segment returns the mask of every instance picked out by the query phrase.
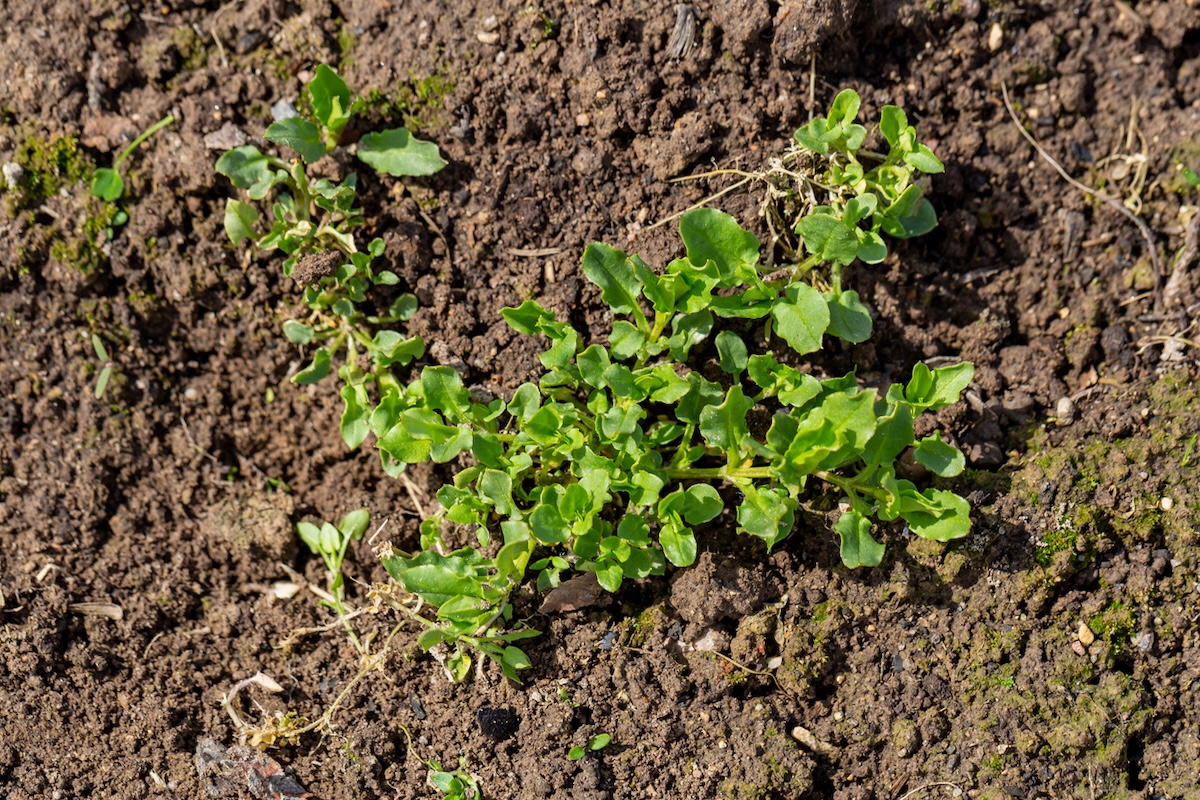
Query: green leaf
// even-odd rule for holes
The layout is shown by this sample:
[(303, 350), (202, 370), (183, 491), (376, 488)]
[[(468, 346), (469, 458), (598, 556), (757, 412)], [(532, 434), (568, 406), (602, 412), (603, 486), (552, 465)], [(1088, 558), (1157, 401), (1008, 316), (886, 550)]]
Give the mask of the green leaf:
[(878, 416), (875, 433), (867, 443), (863, 453), (864, 462), (871, 466), (889, 465), (914, 441), (913, 420), (909, 405), (902, 403), (893, 404), (886, 415)]
[(350, 450), (357, 449), (365, 439), (370, 431), (370, 421), (371, 409), (370, 400), (365, 386), (361, 384), (347, 384), (342, 387), (340, 394), (344, 402), (344, 410), (340, 423), (340, 431), (345, 443)]
[[(543, 503), (536, 506), (530, 514), (528, 519), (535, 538), (543, 544), (565, 544), (569, 539), (571, 531), (569, 524), (563, 518), (558, 508), (550, 503)], [(561, 487), (554, 487), (559, 489), (561, 494)]]
[(748, 361), (748, 352), (744, 341), (735, 333), (728, 331), (723, 331), (717, 335), (715, 342), (718, 352), (720, 366), (722, 370), (736, 378), (746, 368)]
[(899, 238), (912, 238), (923, 235), (933, 230), (937, 225), (937, 216), (932, 204), (922, 196), (917, 202), (911, 215), (900, 218), (898, 221), (902, 229), (902, 233), (892, 233)]
[(363, 536), (369, 524), (370, 514), (367, 509), (359, 509), (350, 512), (342, 519), (338, 526), (339, 530), (350, 540), (360, 540)]
[(93, 195), (109, 203), (113, 203), (122, 197), (124, 190), (124, 181), (116, 170), (108, 168), (96, 168), (91, 185), (91, 190)]
[(850, 199), (845, 206), (843, 221), (847, 226), (854, 227), (858, 222), (871, 216), (876, 210), (878, 203), (877, 195), (868, 192)]
[(831, 106), (827, 119), (830, 126), (840, 125), (853, 122), (856, 118), (861, 104), (860, 96), (854, 89), (843, 89), (835, 98)]
[(680, 234), (686, 248), (688, 260), (700, 268), (710, 261), (716, 264), (722, 285), (726, 287), (749, 282), (752, 276), (756, 277), (759, 258), (760, 241), (751, 233), (741, 228), (733, 217), (723, 212), (709, 208), (699, 208), (683, 213), (680, 222)]
[(895, 105), (886, 105), (881, 109), (880, 130), (890, 146), (895, 147), (899, 141), (901, 134), (909, 128), (906, 113)]
[(575, 745), (570, 748), (568, 752), (568, 759), (571, 761), (579, 761), (585, 756), (587, 751), (583, 746)]
[(869, 310), (860, 300), (857, 291), (845, 291), (836, 296), (832, 292), (825, 295), (828, 306), (830, 320), (827, 331), (831, 335), (856, 344), (866, 341), (870, 337), (873, 325)]
[(310, 164), (319, 160), (327, 153), (319, 130), (315, 125), (299, 117), (292, 117), (275, 122), (266, 129), (263, 137), (277, 144), (289, 147), (299, 153), (304, 162)]
[(706, 309), (697, 312), (680, 316), (676, 316), (672, 322), (672, 333), (667, 342), (672, 358), (679, 362), (686, 361), (688, 353), (693, 346), (705, 340), (711, 331), (714, 321), (711, 312)]
[(943, 542), (964, 537), (970, 533), (970, 506), (964, 499), (949, 491), (930, 489), (918, 494), (912, 489), (901, 489), (900, 516), (908, 522), (912, 531), (921, 537)]
[(965, 457), (959, 449), (943, 441), (939, 431), (921, 440), (913, 452), (917, 461), (941, 477), (953, 477), (959, 475), (965, 467)]
[(796, 284), (788, 288), (785, 296), (776, 301), (771, 310), (776, 332), (800, 355), (818, 351), (822, 345), (822, 337), (829, 325), (830, 320), (829, 309), (824, 297), (814, 288), (807, 284)]
[(607, 349), (599, 345), (592, 345), (576, 356), (576, 361), (583, 379), (588, 385), (598, 388), (604, 388), (608, 385), (604, 375), (611, 363)]
[(398, 556), (385, 556), (382, 560), (386, 570), (407, 591), (420, 597), (432, 605), (439, 607), (451, 599), (458, 596), (483, 597), (483, 587), (472, 565), (465, 559), (456, 555), (442, 556), (433, 551), (425, 550), (414, 559), (408, 559)]
[(927, 174), (938, 174), (944, 172), (944, 165), (933, 153), (928, 147), (922, 144), (917, 144), (915, 150), (905, 155), (904, 160), (906, 164)]
[(870, 264), (880, 263), (887, 257), (887, 246), (880, 235), (873, 231), (866, 231), (859, 229), (854, 229), (859, 242), (857, 253), (857, 257), (865, 263)]
[(645, 342), (645, 334), (632, 324), (625, 320), (615, 320), (612, 325), (609, 341), (612, 357), (619, 360), (629, 359), (636, 355)]
[(698, 483), (687, 488), (683, 509), (683, 518), (690, 526), (709, 522), (720, 514), (724, 507), (723, 501), (714, 487), (708, 484)]
[(310, 342), (314, 335), (314, 331), (312, 327), (294, 320), (286, 320), (282, 326), (283, 332), (286, 338), (295, 343), (300, 344), (306, 344)]
[(255, 237), (254, 227), (259, 217), (259, 212), (253, 206), (235, 199), (227, 199), (224, 217), (224, 229), (233, 244), (238, 245), (245, 239)]
[(796, 501), (788, 496), (784, 489), (764, 486), (757, 486), (747, 481), (739, 481), (735, 484), (745, 495), (744, 500), (737, 508), (738, 524), (742, 530), (763, 540), (769, 549), (787, 536), (794, 526)]
[(510, 645), (505, 647), (501, 659), (501, 664), (504, 671), (507, 676), (515, 680), (515, 673), (521, 670), (529, 669), (532, 665), (532, 663), (527, 655), (521, 650), (514, 646)]
[(336, 122), (335, 112), (344, 113), (351, 107), (351, 97), (348, 87), (335, 71), (326, 65), (321, 64), (316, 67), (314, 78), (307, 85), (309, 91), (315, 115), (326, 127), (332, 127), (331, 123)]
[(330, 352), (322, 347), (315, 352), (310, 365), (293, 376), (291, 380), (296, 383), (303, 385), (309, 385), (317, 383), (329, 374), (331, 370), (331, 359)]
[(611, 736), (608, 734), (600, 734), (593, 737), (588, 744), (589, 749), (593, 751), (597, 751), (605, 748), (611, 741)]
[(679, 399), (676, 411), (676, 417), (683, 422), (698, 424), (703, 410), (707, 407), (721, 402), (725, 396), (718, 384), (709, 381), (697, 372), (690, 372), (687, 377), (688, 391)]
[(747, 367), (748, 374), (755, 383), (764, 390), (765, 396), (775, 396), (787, 406), (800, 407), (821, 393), (822, 389), (820, 381), (790, 366), (782, 364), (769, 355), (756, 354), (749, 357)]
[(478, 488), (480, 497), (492, 504), (498, 514), (505, 516), (513, 515), (519, 512), (512, 498), (513, 483), (512, 479), (508, 474), (492, 469), (484, 469), (479, 481)]
[(614, 593), (618, 591), (624, 579), (624, 572), (620, 564), (615, 561), (608, 560), (596, 564), (595, 572), (597, 580), (601, 587), (607, 592)]
[(413, 137), (407, 129), (401, 128), (366, 134), (358, 142), (357, 157), (379, 172), (394, 176), (422, 176), (434, 174), (446, 166), (446, 162), (441, 156), (437, 145)]
[(798, 143), (809, 150), (823, 155), (829, 152), (829, 143), (825, 139), (828, 129), (828, 121), (822, 117), (816, 117), (795, 132), (794, 137)]
[(741, 462), (742, 454), (749, 450), (745, 443), (750, 436), (746, 421), (746, 414), (754, 405), (754, 400), (745, 396), (740, 384), (734, 384), (728, 391), (723, 402), (719, 405), (707, 405), (701, 410), (699, 424), (701, 434), (709, 444), (727, 454), (730, 463)]
[(801, 219), (796, 227), (796, 231), (802, 238), (807, 251), (823, 260), (845, 265), (852, 263), (857, 256), (859, 244), (855, 229), (832, 214), (814, 212)]
[(586, 277), (601, 289), (602, 300), (616, 313), (626, 315), (633, 314), (638, 307), (638, 297), (641, 285), (625, 253), (610, 246), (600, 243), (591, 243), (586, 248), (582, 258), (582, 265)]
[(501, 308), (501, 315), (512, 329), (520, 333), (528, 335), (534, 335), (542, 332), (544, 327), (557, 321), (553, 313), (547, 310), (535, 301), (526, 299), (518, 308)]
[(228, 177), (235, 186), (246, 189), (271, 177), (273, 171), (267, 157), (254, 145), (244, 145), (230, 150), (219, 158), (215, 166), (217, 172)]
[(424, 390), (427, 406), (431, 409), (445, 413), (448, 418), (457, 419), (463, 418), (470, 403), (470, 393), (463, 387), (461, 377), (456, 370), (447, 366), (430, 366), (423, 369), (421, 375), (421, 384)]
[(970, 384), (974, 374), (973, 364), (966, 362), (931, 370), (923, 363), (919, 362), (914, 368), (911, 378), (905, 390), (905, 399), (914, 406), (914, 412), (939, 409), (957, 402), (962, 391)]
[(841, 538), (840, 552), (843, 563), (851, 569), (863, 566), (879, 566), (886, 547), (874, 539), (871, 533), (871, 521), (854, 509), (842, 514), (835, 526), (835, 530)]
[(697, 552), (696, 541), (693, 533), (679, 522), (676, 520), (664, 522), (659, 534), (659, 540), (666, 558), (674, 565), (680, 567), (690, 566), (695, 561)]
[(298, 534), (302, 541), (314, 555), (321, 555), (321, 529), (317, 526), (308, 522), (303, 521), (297, 523), (296, 528)]

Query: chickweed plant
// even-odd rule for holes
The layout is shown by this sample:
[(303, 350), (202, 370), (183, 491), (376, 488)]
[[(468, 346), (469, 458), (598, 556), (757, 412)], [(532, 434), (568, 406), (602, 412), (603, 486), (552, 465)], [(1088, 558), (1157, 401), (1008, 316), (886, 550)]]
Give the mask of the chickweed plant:
[[(759, 241), (723, 212), (702, 208), (683, 215), (680, 228), (687, 254), (657, 273), (637, 257), (603, 244), (588, 245), (582, 260), (584, 275), (597, 286), (615, 316), (606, 342), (586, 345), (575, 329), (532, 300), (500, 312), (515, 331), (548, 339), (540, 380), (519, 386), (510, 401), (475, 402), (452, 368), (427, 366), (414, 384), (385, 391), (370, 420), (378, 448), (398, 463), (447, 462), (469, 453), (472, 462), (436, 493), (442, 508), (421, 524), (421, 553), (384, 555), (385, 568), (405, 589), (439, 610), (419, 642), (426, 648), (444, 644), (454, 649), (445, 666), (454, 678), (466, 676), (472, 647), (496, 659), (509, 677), (529, 661), (510, 642), (526, 630), (501, 634), (499, 625), (512, 619), (510, 595), (532, 570), (541, 591), (554, 587), (567, 570), (594, 572), (603, 589), (692, 564), (697, 556), (696, 529), (732, 508), (737, 530), (774, 547), (792, 532), (799, 512), (830, 491), (842, 499), (837, 523), (843, 562), (849, 567), (880, 564), (884, 548), (871, 534), (874, 523), (901, 520), (918, 536), (944, 541), (964, 536), (970, 528), (968, 503), (948, 490), (918, 487), (896, 474), (896, 460), (911, 447), (914, 458), (938, 476), (951, 477), (963, 470), (964, 456), (938, 434), (915, 440), (913, 419), (956, 401), (974, 374), (969, 363), (931, 369), (918, 363), (906, 385), (892, 385), (884, 396), (860, 388), (853, 374), (820, 379), (786, 362), (821, 349), (825, 335), (842, 336), (837, 297), (798, 279), (799, 272), (768, 282), (760, 273)], [(717, 382), (686, 366), (692, 349), (712, 339), (723, 375)], [(725, 326), (762, 320), (761, 334), (785, 350), (751, 353), (745, 337)], [(475, 544), (452, 549), (445, 536), (458, 525), (474, 532)]]
[[(362, 98), (352, 100), (349, 89), (335, 71), (321, 64), (306, 89), (312, 120), (295, 117), (273, 123), (263, 134), (268, 141), (296, 152), (297, 157), (289, 161), (248, 144), (228, 151), (217, 161), (216, 168), (255, 201), (271, 201), (270, 228), (258, 232), (259, 212), (252, 204), (235, 199), (227, 200), (224, 230), (235, 245), (249, 238), (261, 250), (285, 252), (284, 273), (304, 285), (308, 318), (284, 323), (284, 333), (292, 342), (317, 345), (309, 364), (292, 378), (303, 385), (318, 382), (332, 372), (339, 353), (344, 351), (338, 371), (345, 408), (341, 426), (342, 437), (351, 450), (361, 444), (368, 431), (369, 384), (389, 380), (391, 364), (406, 364), (423, 354), (424, 344), (418, 337), (405, 337), (391, 328), (407, 320), (417, 306), (414, 296), (406, 294), (394, 298), (382, 313), (365, 301), (371, 287), (396, 285), (400, 279), (392, 272), (371, 266), (384, 251), (384, 241), (376, 238), (360, 251), (352, 232), (365, 223), (357, 206), (357, 175), (352, 172), (339, 182), (310, 175), (314, 164), (337, 150), (352, 118), (364, 105)], [(394, 176), (426, 176), (445, 167), (436, 145), (416, 139), (404, 127), (363, 135), (356, 145), (355, 156), (376, 171)], [(370, 357), (366, 370), (358, 364), (361, 353)]]
[[(815, 119), (796, 133), (797, 146), (766, 175), (773, 232), (785, 213), (798, 238), (788, 266), (778, 270), (760, 260), (760, 241), (728, 215), (709, 208), (692, 209), (679, 220), (685, 254), (659, 270), (612, 246), (593, 242), (582, 255), (582, 269), (612, 312), (611, 329), (594, 343), (533, 299), (499, 312), (513, 331), (545, 340), (540, 379), (519, 386), (510, 399), (477, 399), (450, 366), (428, 366), (408, 385), (392, 377), (385, 358), (373, 378), (377, 402), (355, 392), (348, 400), (342, 435), (354, 445), (373, 433), (387, 472), (397, 475), (407, 464), (460, 462), (464, 465), (437, 493), (438, 507), (421, 522), (418, 551), (384, 553), (383, 565), (401, 590), (375, 593), (425, 627), (417, 642), (437, 657), (452, 680), (465, 679), (479, 654), (494, 660), (513, 681), (531, 662), (516, 643), (539, 632), (514, 623), (512, 594), (533, 574), (539, 592), (556, 587), (566, 572), (591, 572), (606, 591), (695, 562), (705, 525), (729, 525), (773, 548), (793, 533), (802, 514), (810, 525), (833, 507), (841, 557), (847, 567), (879, 565), (885, 548), (875, 537), (876, 527), (892, 522), (919, 536), (943, 542), (964, 536), (971, 530), (968, 502), (945, 488), (920, 488), (896, 469), (905, 454), (937, 476), (950, 479), (964, 470), (964, 455), (937, 432), (917, 440), (913, 420), (955, 402), (974, 376), (971, 364), (913, 368), (909, 380), (880, 393), (860, 386), (854, 374), (822, 375), (805, 362), (832, 338), (859, 343), (871, 336), (872, 317), (855, 292), (841, 287), (841, 268), (857, 259), (877, 263), (887, 254), (884, 235), (901, 239), (929, 231), (937, 222), (917, 176), (943, 168), (897, 108), (884, 108), (881, 130), (890, 153), (866, 154), (856, 93), (842, 92), (827, 117)], [(324, 240), (350, 257), (346, 276), (362, 275), (351, 242), (323, 230), (356, 216), (335, 186), (302, 196), (300, 161), (288, 172), (262, 156), (261, 172), (234, 179), (264, 198), (272, 186), (287, 186), (276, 212), (277, 227), (309, 222), (299, 233), (269, 233), (263, 245), (284, 248), (293, 267), (296, 255)], [(296, 218), (297, 197), (310, 197), (328, 215), (319, 223)], [(698, 357), (716, 355), (717, 369), (704, 373), (694, 368)], [(337, 338), (339, 330), (313, 327), (310, 340)], [(241, 231), (239, 207), (231, 204), (233, 239)], [(352, 390), (353, 359), (338, 373)], [(336, 275), (327, 288), (346, 292)], [(362, 297), (341, 299), (344, 310)]]

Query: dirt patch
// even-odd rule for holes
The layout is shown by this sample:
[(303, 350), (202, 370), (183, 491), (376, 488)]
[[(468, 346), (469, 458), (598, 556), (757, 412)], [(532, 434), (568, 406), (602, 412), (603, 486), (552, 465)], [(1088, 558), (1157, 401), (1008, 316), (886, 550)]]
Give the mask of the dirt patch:
[[(339, 401), (330, 383), (300, 388), (289, 381), (304, 355), (279, 334), (300, 296), (272, 259), (245, 258), (226, 244), (221, 223), (228, 186), (211, 168), (227, 136), (259, 137), (278, 101), (296, 102), (308, 71), (328, 62), (372, 100), (367, 123), (402, 122), (442, 146), (452, 166), (428, 180), (367, 190), (368, 233), (386, 239), (391, 268), (422, 303), (409, 328), (430, 343), (429, 360), (462, 369), (468, 383), (502, 395), (536, 374), (538, 345), (503, 326), (496, 310), (535, 297), (585, 333), (606, 330), (607, 312), (577, 266), (586, 242), (604, 240), (660, 265), (679, 254), (674, 231), (651, 225), (726, 186), (719, 180), (669, 181), (717, 164), (757, 168), (844, 85), (857, 88), (872, 119), (883, 103), (900, 104), (948, 167), (931, 188), (941, 227), (845, 277), (878, 315), (871, 344), (843, 356), (870, 385), (902, 380), (915, 360), (966, 357), (978, 370), (964, 401), (937, 417), (971, 463), (954, 487), (976, 505), (976, 532), (949, 548), (887, 531), (888, 555), (879, 569), (846, 572), (827, 519), (809, 514), (773, 555), (714, 530), (698, 565), (668, 581), (632, 583), (609, 603), (533, 619), (532, 668), (519, 686), (490, 671), (454, 686), (401, 629), (384, 664), (346, 692), (328, 733), (270, 753), (314, 797), (433, 797), (427, 760), (475, 774), (488, 797), (899, 797), (925, 786), (924, 797), (1186, 797), (1200, 780), (1200, 651), (1194, 445), (1199, 431), (1191, 281), (1158, 309), (1148, 245), (1120, 213), (1067, 185), (1019, 136), (999, 97), (1006, 85), (1027, 128), (1076, 179), (1111, 194), (1150, 226), (1165, 280), (1198, 200), (1200, 13), (1189, 2), (697, 3), (690, 45), (681, 52), (674, 4), (449, 3), (440, 9), (368, 1), (6, 4), (0, 159), (6, 166), (0, 236), (0, 788), (7, 798), (205, 796), (196, 744), (232, 745), (235, 730), (219, 702), (236, 682), (262, 670), (285, 691), (248, 691), (244, 712), (320, 718), (358, 675), (358, 656), (338, 628), (285, 640), (330, 619), (306, 588), (285, 601), (270, 588), (279, 581), (324, 585), (323, 567), (292, 538), (293, 523), (368, 507), (398, 545), (415, 544), (419, 502), (447, 477), (441, 470), (412, 470), (413, 491), (386, 477), (372, 452), (346, 453), (337, 435)], [(114, 231), (86, 187), (87, 176), (168, 111), (178, 119), (128, 161), (128, 224)], [(347, 559), (351, 603), (366, 604), (366, 584), (386, 576), (365, 543)], [(735, 193), (716, 202), (761, 235), (754, 196)], [(116, 375), (100, 400), (91, 334), (106, 342)], [(511, 710), (517, 730), (499, 739), (479, 725), (481, 708)], [(613, 743), (575, 762), (566, 753), (603, 732)], [(359, 619), (378, 644), (394, 621)]]

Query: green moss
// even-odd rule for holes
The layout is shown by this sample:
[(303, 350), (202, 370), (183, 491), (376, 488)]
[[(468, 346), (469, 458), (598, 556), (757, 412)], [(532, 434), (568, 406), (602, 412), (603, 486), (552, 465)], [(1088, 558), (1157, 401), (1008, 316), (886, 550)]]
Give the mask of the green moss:
[(412, 130), (420, 130), (440, 127), (446, 123), (445, 108), (446, 99), (454, 90), (455, 84), (447, 66), (442, 66), (433, 74), (422, 78), (410, 72), (407, 80), (398, 84), (394, 100), (380, 90), (371, 90), (363, 98), (367, 108), (378, 112), (387, 120), (399, 121), (403, 126)]
[(94, 170), (94, 165), (80, 152), (77, 138), (56, 135), (46, 139), (33, 135), (28, 135), (15, 151), (13, 159), (24, 171), (13, 189), (3, 188), (10, 195), (9, 210), (14, 213), (18, 210), (36, 207), (48, 198), (63, 189), (89, 180)]

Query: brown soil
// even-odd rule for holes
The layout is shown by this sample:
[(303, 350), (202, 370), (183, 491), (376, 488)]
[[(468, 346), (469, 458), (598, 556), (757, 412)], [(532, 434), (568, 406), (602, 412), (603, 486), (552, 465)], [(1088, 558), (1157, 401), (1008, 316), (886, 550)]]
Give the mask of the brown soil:
[[(431, 344), (430, 355), (500, 395), (535, 374), (537, 345), (507, 330), (496, 310), (535, 296), (586, 330), (600, 330), (606, 312), (577, 267), (585, 243), (602, 239), (661, 265), (681, 250), (672, 226), (648, 227), (726, 184), (668, 180), (722, 164), (757, 168), (844, 85), (859, 89), (868, 119), (885, 103), (900, 104), (948, 168), (932, 185), (939, 230), (846, 277), (879, 315), (873, 341), (851, 354), (866, 382), (899, 380), (914, 360), (964, 357), (978, 368), (965, 401), (939, 416), (973, 467), (954, 487), (975, 503), (976, 532), (947, 548), (891, 532), (883, 567), (847, 572), (826, 519), (810, 518), (771, 556), (717, 531), (694, 569), (628, 588), (606, 605), (539, 618), (523, 686), (490, 671), (454, 686), (402, 630), (384, 665), (352, 687), (328, 731), (269, 753), (316, 798), (432, 797), (425, 759), (465, 767), (492, 798), (775, 797), (1195, 797), (1200, 780), (1200, 498), (1195, 489), (1200, 402), (1194, 383), (1196, 284), (1182, 274), (1158, 309), (1149, 247), (1128, 219), (1064, 182), (1022, 139), (1000, 100), (1005, 84), (1033, 133), (1076, 179), (1128, 201), (1152, 232), (1165, 280), (1198, 200), (1183, 168), (1200, 171), (1200, 13), (1194, 0), (1007, 2), (741, 0), (699, 3), (694, 46), (679, 59), (668, 56), (675, 4), (345, 0), (4, 2), (0, 158), (48, 177), (45, 197), (5, 191), (0, 238), (0, 797), (206, 797), (195, 755), (202, 738), (232, 745), (236, 731), (218, 702), (237, 682), (261, 670), (285, 687), (278, 696), (248, 688), (246, 711), (321, 716), (359, 671), (355, 651), (337, 628), (277, 648), (290, 632), (330, 622), (308, 591), (281, 602), (267, 588), (295, 569), (320, 586), (322, 565), (297, 547), (293, 522), (368, 507), (397, 544), (412, 546), (418, 516), (408, 490), (384, 476), (370, 448), (347, 454), (337, 434), (339, 401), (331, 383), (299, 388), (288, 381), (303, 354), (279, 334), (299, 295), (274, 259), (242, 259), (220, 228), (227, 185), (204, 138), (229, 124), (257, 137), (277, 100), (295, 100), (316, 63), (338, 64), (351, 87), (396, 101), (368, 121), (405, 121), (442, 146), (452, 166), (402, 192), (381, 181), (362, 200), (397, 272), (423, 305), (409, 327)], [(130, 223), (98, 247), (97, 205), (79, 178), (169, 111), (179, 120), (129, 159)], [(385, 573), (363, 543), (347, 562), (353, 604)], [(516, 734), (497, 742), (478, 726), (482, 707), (515, 711)], [(89, 333), (107, 341), (117, 376), (101, 401)], [(761, 233), (753, 194), (732, 194), (715, 203)], [(610, 732), (609, 748), (569, 762), (567, 749)], [(443, 473), (412, 471), (415, 497), (435, 492)], [(84, 602), (118, 605), (120, 620), (97, 614)], [(496, 43), (478, 37), (494, 14)], [(363, 623), (382, 637), (391, 620)]]

